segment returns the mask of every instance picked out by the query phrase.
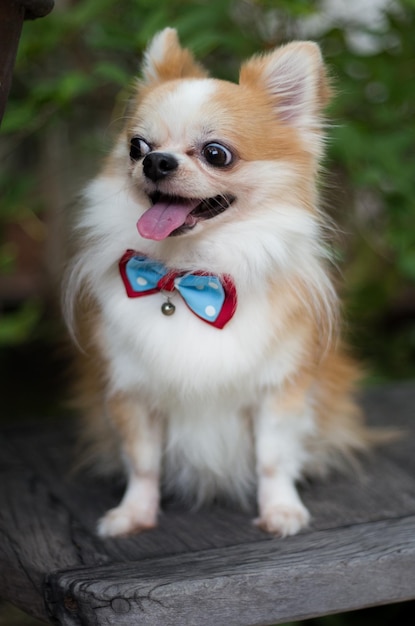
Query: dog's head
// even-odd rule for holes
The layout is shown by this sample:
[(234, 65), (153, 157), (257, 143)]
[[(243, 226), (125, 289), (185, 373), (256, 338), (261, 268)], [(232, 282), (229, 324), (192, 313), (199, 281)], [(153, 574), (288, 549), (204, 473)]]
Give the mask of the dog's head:
[(265, 55), (252, 58), (242, 66), (239, 84), (208, 78), (204, 69), (195, 62), (190, 52), (180, 47), (175, 30), (167, 28), (154, 37), (146, 52), (143, 67), (143, 76), (133, 100), (126, 127), (115, 153), (117, 167), (126, 171), (143, 212), (136, 223), (141, 237), (158, 241), (174, 236), (200, 232), (209, 224), (248, 217), (260, 207), (276, 201), (284, 204), (287, 195), (302, 197), (302, 205), (309, 206), (313, 204), (310, 182), (314, 179), (316, 166), (321, 150), (321, 111), (328, 98), (328, 87), (318, 46), (310, 42), (294, 42)]

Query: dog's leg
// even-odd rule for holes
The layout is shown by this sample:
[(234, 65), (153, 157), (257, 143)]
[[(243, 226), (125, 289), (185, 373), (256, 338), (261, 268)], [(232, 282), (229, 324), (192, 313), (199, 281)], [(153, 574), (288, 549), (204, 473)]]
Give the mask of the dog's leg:
[(302, 389), (284, 391), (280, 396), (271, 396), (266, 398), (255, 421), (257, 475), (258, 479), (258, 500), (259, 516), (255, 523), (265, 531), (282, 536), (293, 535), (308, 524), (310, 516), (300, 498), (294, 482), (299, 478), (307, 456), (304, 443), (305, 438), (314, 431), (314, 421), (312, 411), (307, 402), (307, 393)]
[(123, 536), (156, 526), (160, 496), (159, 485), (162, 443), (162, 430), (160, 420), (151, 415), (149, 411), (134, 398), (127, 395), (117, 394), (110, 399), (108, 403), (109, 415), (121, 440), (121, 446), (128, 477), (127, 488), (121, 503), (115, 508), (109, 510), (99, 522), (98, 527), (99, 536)]

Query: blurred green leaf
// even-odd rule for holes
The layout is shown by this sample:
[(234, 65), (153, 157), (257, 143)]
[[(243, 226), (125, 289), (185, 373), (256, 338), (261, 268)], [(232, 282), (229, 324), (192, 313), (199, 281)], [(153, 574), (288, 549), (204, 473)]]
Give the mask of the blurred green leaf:
[(42, 310), (42, 305), (37, 301), (30, 300), (23, 305), (19, 310), (8, 313), (0, 313), (0, 347), (6, 345), (17, 345), (25, 342), (31, 339), (32, 333), (39, 321)]

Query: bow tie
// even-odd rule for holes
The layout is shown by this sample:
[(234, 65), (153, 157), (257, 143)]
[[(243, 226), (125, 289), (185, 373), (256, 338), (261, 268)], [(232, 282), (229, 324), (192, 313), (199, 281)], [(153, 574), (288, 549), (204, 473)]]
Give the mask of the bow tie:
[[(163, 264), (148, 258), (138, 252), (131, 250), (127, 250), (119, 262), (120, 272), (128, 297), (132, 298), (151, 295), (160, 292), (172, 293), (176, 291), (180, 294), (189, 309), (202, 320), (217, 328), (222, 329), (233, 316), (237, 305), (237, 298), (235, 286), (230, 276), (226, 275), (220, 277), (206, 272), (186, 272), (170, 269)], [(171, 315), (176, 310), (167, 295), (167, 301), (162, 305), (161, 310), (166, 315)]]

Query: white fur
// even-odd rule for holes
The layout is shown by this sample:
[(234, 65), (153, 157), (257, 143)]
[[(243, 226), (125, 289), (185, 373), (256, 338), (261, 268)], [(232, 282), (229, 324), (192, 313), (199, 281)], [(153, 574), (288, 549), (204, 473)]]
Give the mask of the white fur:
[(175, 29), (170, 28), (166, 28), (154, 36), (144, 55), (144, 60), (142, 72), (148, 82), (155, 80), (158, 78), (157, 64), (161, 62), (167, 53), (168, 47), (168, 42), (171, 37), (176, 38), (177, 36)]
[[(198, 224), (191, 233), (157, 242), (139, 237), (135, 223), (149, 206), (141, 163), (130, 167), (127, 142), (119, 141), (114, 151), (117, 172), (100, 176), (85, 190), (85, 206), (74, 228), (81, 245), (68, 271), (65, 308), (69, 326), (74, 328), (73, 303), (80, 291), (92, 294), (100, 309), (100, 327), (97, 333), (108, 364), (108, 396), (120, 393), (137, 400), (143, 421), (156, 419), (164, 428), (163, 473), (166, 490), (192, 497), (196, 504), (224, 493), (246, 505), (259, 478), (259, 524), (272, 532), (290, 535), (306, 524), (309, 517), (293, 486), (306, 462), (305, 441), (315, 433), (311, 404), (306, 403), (299, 415), (289, 416), (270, 408), (276, 392), (294, 375), (304, 359), (302, 335), (286, 335), (284, 324), (279, 325), (275, 308), (285, 304), (269, 298), (272, 283), (299, 282), (308, 293), (306, 310), (312, 315), (334, 309), (335, 293), (324, 268), (326, 253), (320, 243), (322, 236), (318, 214), (303, 209), (295, 191), (301, 182), (301, 173), (288, 161), (241, 162), (225, 176), (188, 152), (190, 147), (218, 138), (211, 132), (219, 113), (208, 108), (217, 87), (215, 81), (187, 79), (163, 97), (149, 95), (132, 130), (156, 144), (156, 148), (173, 153), (180, 163), (179, 172), (163, 191), (191, 197), (207, 197), (233, 190), (238, 198), (229, 210), (211, 220)], [(160, 294), (134, 299), (127, 298), (116, 265), (126, 249), (134, 249), (182, 270), (203, 270), (233, 276), (238, 294), (237, 313), (222, 331), (208, 326), (189, 311), (178, 294), (174, 296), (175, 314), (171, 317), (162, 316), (160, 308), (166, 297)], [(138, 464), (147, 444), (138, 438), (128, 456), (129, 485), (121, 505), (104, 516), (99, 528), (102, 535), (122, 534), (155, 524), (158, 502), (155, 477), (160, 469), (156, 462), (150, 473)], [(157, 63), (162, 60), (169, 30), (155, 39), (147, 52), (144, 73), (151, 80), (157, 79)], [(288, 70), (298, 67), (291, 58), (284, 66)], [(271, 475), (268, 467), (278, 468), (278, 475)], [(305, 93), (309, 95), (311, 88), (307, 77)]]
[(268, 65), (264, 78), (267, 88), (277, 96), (275, 106), (279, 117), (287, 123), (302, 129), (303, 138), (306, 142), (308, 150), (320, 159), (323, 142), (320, 130), (322, 121), (318, 111), (318, 94), (319, 84), (315, 76), (315, 71), (322, 63), (321, 53), (318, 46), (313, 42), (302, 42), (300, 47), (296, 44), (288, 44), (281, 49), (280, 55), (276, 55), (274, 63)]
[[(183, 158), (182, 154), (185, 148), (193, 145), (194, 140), (200, 141), (201, 112), (210, 98), (215, 89), (215, 82), (211, 79), (183, 79), (174, 90), (164, 94), (163, 100), (156, 98), (154, 102), (151, 98), (144, 104), (140, 118), (135, 128), (138, 135), (151, 136), (153, 146), (156, 150), (160, 146), (170, 152), (177, 152), (179, 158)], [(203, 123), (208, 129), (209, 121), (205, 119)]]
[(311, 42), (305, 42), (300, 49), (296, 44), (283, 47), (283, 54), (276, 56), (274, 63), (268, 65), (264, 78), (268, 89), (277, 96), (276, 101), (277, 112), (284, 121), (305, 128), (313, 128), (318, 120), (316, 113), (316, 108), (318, 84), (315, 79), (314, 70), (316, 64), (314, 56), (321, 60), (321, 54), (317, 45)]
[(98, 534), (103, 537), (108, 536), (121, 536), (130, 534), (133, 530), (138, 531), (151, 528), (156, 525), (159, 508), (159, 492), (158, 477), (138, 477), (131, 475), (127, 489), (119, 506), (108, 511), (98, 524)]

